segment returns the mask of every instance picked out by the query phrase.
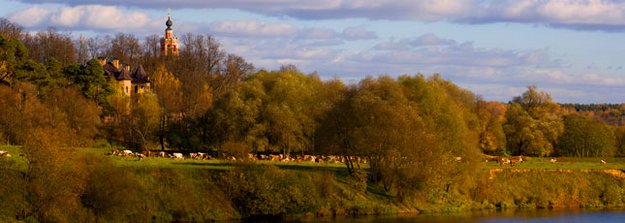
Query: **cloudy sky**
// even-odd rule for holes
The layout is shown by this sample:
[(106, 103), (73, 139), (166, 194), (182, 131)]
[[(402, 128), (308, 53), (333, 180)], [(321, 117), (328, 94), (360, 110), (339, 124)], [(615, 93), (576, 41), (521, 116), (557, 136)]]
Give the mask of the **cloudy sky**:
[(625, 103), (625, 1), (615, 0), (351, 0), (167, 0), (0, 0), (0, 15), (20, 24), (32, 32), (52, 27), (78, 35), (114, 34), (121, 32), (133, 34), (141, 38), (151, 34), (163, 34), (168, 7), (172, 9), (175, 34), (190, 33), (213, 35), (221, 42), (225, 50), (242, 56), (259, 68), (276, 69), (282, 64), (294, 64), (306, 73), (317, 71), (324, 79), (339, 78), (349, 83), (355, 82), (368, 75), (439, 74), (489, 100), (507, 101), (523, 92), (528, 85), (535, 85), (540, 89), (550, 92), (557, 101), (588, 103)]

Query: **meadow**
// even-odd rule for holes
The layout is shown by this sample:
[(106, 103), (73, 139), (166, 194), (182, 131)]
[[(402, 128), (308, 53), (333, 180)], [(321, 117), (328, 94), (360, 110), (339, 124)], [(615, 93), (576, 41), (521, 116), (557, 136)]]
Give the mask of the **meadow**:
[[(565, 157), (524, 157), (524, 161), (515, 165), (501, 165), (496, 162), (485, 162), (482, 168), (487, 169), (542, 169), (565, 170), (595, 170), (612, 169), (625, 170), (625, 157), (587, 158)], [(232, 169), (235, 165), (241, 162), (214, 159), (208, 160), (196, 160), (192, 159), (176, 160), (168, 158), (152, 157), (147, 157), (140, 160), (133, 157), (119, 157), (107, 155), (113, 150), (110, 148), (75, 148), (77, 154), (87, 155), (102, 156), (108, 157), (116, 165), (122, 167), (165, 168), (187, 168), (194, 169), (227, 170)], [(342, 175), (346, 173), (347, 169), (343, 163), (334, 163), (322, 162), (318, 163), (310, 162), (286, 162), (264, 161), (254, 161), (250, 163), (261, 165), (274, 165), (281, 169), (304, 170), (313, 170), (326, 169)], [(19, 162), (26, 162), (25, 158), (20, 155), (20, 146), (8, 146), (0, 146), (0, 150), (8, 151), (13, 156), (8, 159), (13, 159)], [(360, 164), (365, 169), (369, 166), (366, 164)], [(550, 159), (556, 159), (556, 162), (551, 162)], [(602, 159), (605, 163), (601, 163)]]

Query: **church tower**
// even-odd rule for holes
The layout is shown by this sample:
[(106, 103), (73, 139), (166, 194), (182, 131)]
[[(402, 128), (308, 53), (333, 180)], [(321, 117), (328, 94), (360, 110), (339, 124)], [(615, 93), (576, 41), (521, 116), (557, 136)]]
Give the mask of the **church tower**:
[(164, 56), (172, 55), (173, 56), (178, 56), (178, 39), (177, 37), (173, 35), (173, 31), (171, 27), (172, 27), (173, 23), (171, 19), (171, 15), (172, 14), (168, 13), (168, 18), (165, 24), (166, 24), (167, 27), (165, 31), (165, 35), (161, 40), (161, 55)]

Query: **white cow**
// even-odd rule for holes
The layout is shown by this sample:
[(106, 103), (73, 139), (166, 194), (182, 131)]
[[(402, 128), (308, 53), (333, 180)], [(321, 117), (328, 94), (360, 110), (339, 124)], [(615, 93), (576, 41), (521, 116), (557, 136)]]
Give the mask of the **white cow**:
[(173, 159), (177, 160), (178, 159), (182, 159), (183, 161), (184, 157), (182, 153), (173, 153), (172, 156), (173, 154)]
[(121, 154), (126, 157), (133, 156), (134, 153), (130, 150), (123, 150)]
[(206, 153), (198, 152), (197, 155), (198, 159), (202, 160), (206, 159)]

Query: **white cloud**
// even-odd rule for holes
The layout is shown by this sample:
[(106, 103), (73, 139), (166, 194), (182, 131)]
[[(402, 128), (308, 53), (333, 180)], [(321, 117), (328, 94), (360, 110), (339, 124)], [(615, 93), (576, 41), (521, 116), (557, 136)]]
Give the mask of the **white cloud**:
[(485, 23), (498, 22), (509, 22), (532, 23), (550, 26), (577, 29), (588, 29), (614, 31), (618, 31), (625, 30), (625, 2), (621, 1), (607, 0), (522, 0), (518, 1), (492, 1), (488, 7), (481, 7), (480, 12), (460, 19), (465, 21)]
[(88, 5), (86, 6), (65, 7), (57, 8), (44, 8), (40, 6), (34, 6), (12, 13), (9, 17), (10, 20), (27, 27), (32, 28), (45, 28), (51, 26), (62, 29), (83, 30), (123, 31), (131, 31), (144, 30), (147, 28), (154, 28), (158, 25), (145, 14), (140, 12), (130, 11), (111, 6)]
[[(233, 9), (240, 10), (277, 17), (288, 16), (300, 19), (334, 19), (357, 18), (388, 20), (414, 20), (431, 22), (440, 21), (445, 21), (465, 23), (486, 23), (509, 22), (526, 23), (575, 29), (586, 29), (616, 31), (625, 31), (625, 2), (614, 0), (418, 0), (329, 0), (307, 1), (269, 0), (215, 0), (211, 1), (197, 0), (168, 1), (162, 0), (113, 0), (107, 1), (85, 0), (21, 0), (30, 3), (60, 3), (72, 5), (76, 5), (75, 8), (97, 4), (104, 5), (165, 9), (169, 7), (178, 8), (201, 9)], [(76, 22), (75, 17), (76, 13), (72, 13), (63, 16), (62, 21), (71, 22)], [(31, 12), (36, 18), (41, 17), (34, 12), (32, 8)], [(23, 25), (27, 23), (26, 19), (21, 19)]]
[(12, 21), (27, 27), (31, 27), (39, 25), (44, 22), (49, 18), (52, 13), (52, 10), (37, 6), (34, 6), (14, 13), (8, 18)]

